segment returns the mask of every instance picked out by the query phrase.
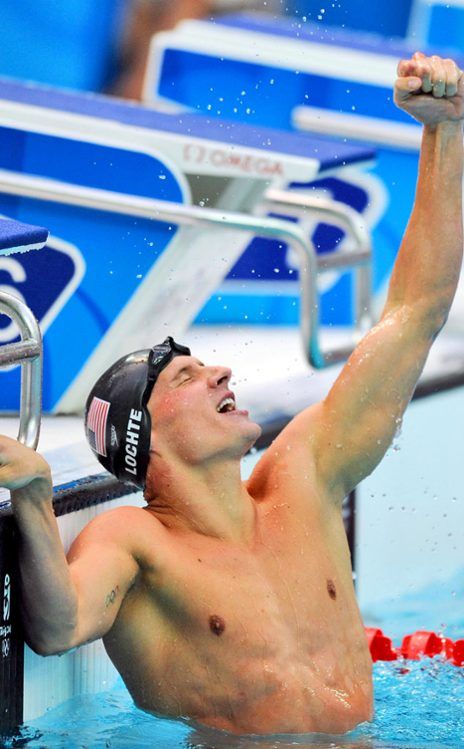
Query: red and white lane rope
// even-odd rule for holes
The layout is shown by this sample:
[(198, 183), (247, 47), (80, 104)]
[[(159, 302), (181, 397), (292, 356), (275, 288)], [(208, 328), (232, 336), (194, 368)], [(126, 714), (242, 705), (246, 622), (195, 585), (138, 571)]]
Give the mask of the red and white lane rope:
[(446, 660), (457, 666), (464, 666), (464, 638), (454, 641), (448, 638), (430, 631), (417, 631), (404, 637), (400, 648), (395, 648), (390, 638), (384, 635), (381, 629), (369, 627), (364, 627), (371, 655), (373, 661), (391, 661), (401, 658), (417, 660), (425, 656), (432, 657), (440, 655)]

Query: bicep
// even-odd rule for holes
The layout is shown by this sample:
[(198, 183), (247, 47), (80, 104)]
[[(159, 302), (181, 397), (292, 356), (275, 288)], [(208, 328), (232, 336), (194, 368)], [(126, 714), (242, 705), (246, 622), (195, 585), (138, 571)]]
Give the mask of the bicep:
[(71, 546), (68, 555), (68, 561), (71, 578), (77, 597), (77, 618), (72, 647), (91, 641), (103, 636), (109, 631), (115, 620), (125, 596), (133, 584), (138, 574), (138, 564), (120, 535), (96, 520), (84, 529)]

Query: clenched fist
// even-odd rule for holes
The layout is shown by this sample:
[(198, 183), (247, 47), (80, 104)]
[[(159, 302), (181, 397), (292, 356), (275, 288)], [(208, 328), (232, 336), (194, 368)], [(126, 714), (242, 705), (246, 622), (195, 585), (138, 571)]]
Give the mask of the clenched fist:
[(435, 125), (441, 122), (461, 121), (464, 117), (464, 75), (453, 60), (445, 59), (435, 56), (428, 57), (417, 51), (410, 60), (401, 60), (398, 66), (398, 78), (395, 83), (394, 98), (398, 107), (404, 110), (417, 120), (426, 125)]

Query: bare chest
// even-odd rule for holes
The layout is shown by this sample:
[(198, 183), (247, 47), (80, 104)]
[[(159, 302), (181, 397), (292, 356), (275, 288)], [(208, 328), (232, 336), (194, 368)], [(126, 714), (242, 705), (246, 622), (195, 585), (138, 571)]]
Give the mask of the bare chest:
[(352, 581), (349, 554), (342, 522), (324, 523), (315, 513), (293, 510), (287, 502), (281, 501), (262, 505), (258, 511), (255, 537), (252, 544), (234, 543), (197, 534), (174, 536), (165, 554), (162, 569), (153, 564), (153, 572), (147, 571), (137, 593), (124, 609), (129, 619), (140, 604), (149, 609), (153, 618), (157, 618), (159, 631), (174, 635), (182, 633), (192, 645), (235, 649), (240, 652), (249, 645), (260, 657), (275, 646), (286, 652), (294, 646), (312, 653), (336, 631), (352, 627), (352, 621), (359, 622)]
[[(294, 704), (309, 710), (315, 693), (322, 692), (330, 702), (332, 692), (352, 694), (369, 679), (369, 665), (364, 656), (364, 642), (346, 552), (336, 546), (344, 537), (327, 538), (322, 529), (311, 527), (311, 518), (294, 520), (283, 506), (261, 517), (256, 542), (251, 549), (194, 537), (177, 545), (162, 575), (147, 576), (144, 587), (124, 604), (119, 625), (115, 629), (119, 666), (130, 682), (130, 670), (137, 660), (145, 672), (145, 693), (160, 712), (174, 714), (177, 708), (164, 690), (165, 703), (159, 704), (160, 688), (167, 683), (171, 684), (186, 713), (206, 720), (204, 704), (199, 704), (193, 695), (207, 695), (207, 703), (220, 713), (232, 709), (242, 715), (250, 708), (254, 715), (275, 711), (277, 702), (286, 703), (286, 715), (291, 715)], [(140, 670), (132, 692), (140, 691)], [(120, 662), (123, 652), (131, 655)]]
[(293, 538), (291, 542), (263, 536), (257, 547), (250, 553), (235, 549), (190, 548), (180, 555), (162, 584), (152, 588), (158, 609), (169, 618), (178, 610), (179, 618), (188, 620), (190, 631), (206, 634), (208, 630), (217, 637), (238, 637), (248, 633), (266, 631), (275, 633), (281, 628), (287, 638), (297, 631), (312, 630), (312, 624), (321, 618), (337, 617), (342, 609), (346, 610), (354, 595), (349, 571), (320, 544), (312, 545), (307, 538)]

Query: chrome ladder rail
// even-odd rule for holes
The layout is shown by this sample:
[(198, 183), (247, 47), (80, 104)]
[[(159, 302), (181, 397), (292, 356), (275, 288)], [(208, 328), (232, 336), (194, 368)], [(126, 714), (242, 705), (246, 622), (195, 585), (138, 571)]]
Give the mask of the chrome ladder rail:
[(355, 274), (354, 305), (355, 334), (357, 341), (374, 323), (372, 304), (372, 246), (370, 234), (358, 213), (349, 206), (341, 202), (288, 190), (269, 189), (265, 195), (266, 201), (273, 210), (277, 208), (293, 208), (304, 211), (311, 211), (312, 215), (320, 216), (326, 222), (340, 227), (350, 236), (354, 243), (354, 248), (346, 248), (342, 246), (337, 250), (326, 254), (316, 255), (318, 272), (321, 273), (337, 269), (352, 270)]
[(7, 344), (0, 347), (0, 368), (16, 364), (21, 364), (21, 380), (20, 423), (18, 437), (18, 441), (35, 450), (39, 440), (42, 406), (42, 338), (39, 325), (30, 309), (19, 299), (4, 292), (0, 292), (0, 313), (5, 314), (16, 323), (20, 330), (21, 338), (19, 342)]
[(0, 192), (35, 199), (49, 201), (143, 218), (153, 219), (167, 223), (197, 227), (213, 226), (250, 232), (259, 236), (277, 239), (290, 245), (300, 256), (300, 293), (301, 297), (300, 326), (304, 351), (309, 363), (318, 369), (346, 359), (357, 342), (324, 352), (320, 343), (319, 312), (317, 284), (318, 259), (311, 243), (300, 227), (281, 219), (261, 218), (215, 209), (184, 205), (171, 202), (119, 193), (101, 189), (70, 185), (64, 182), (0, 169)]

